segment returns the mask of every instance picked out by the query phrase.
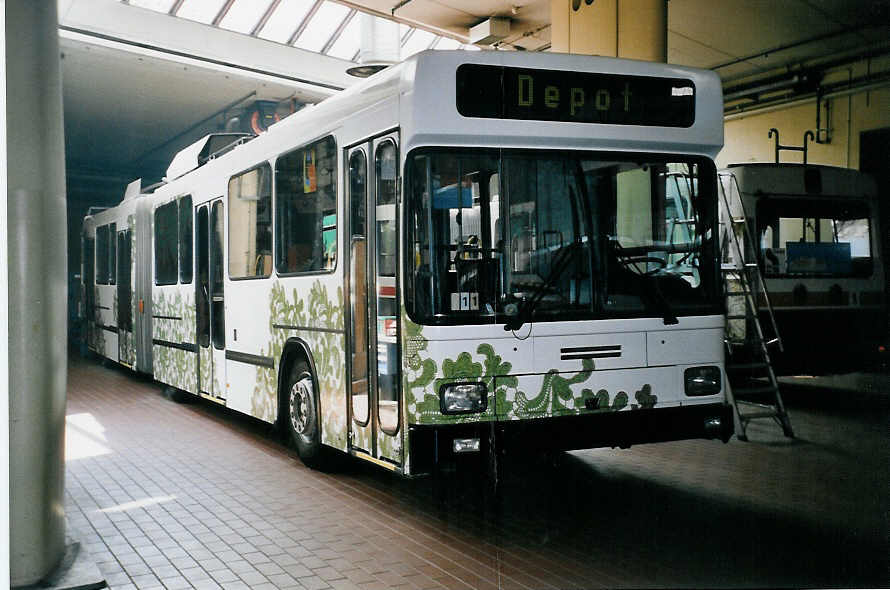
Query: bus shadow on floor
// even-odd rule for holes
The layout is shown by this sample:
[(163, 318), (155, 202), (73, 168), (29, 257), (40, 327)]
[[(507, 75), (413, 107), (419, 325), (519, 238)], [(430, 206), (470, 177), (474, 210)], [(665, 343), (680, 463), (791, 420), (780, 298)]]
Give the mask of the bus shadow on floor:
[[(884, 587), (890, 578), (890, 540), (871, 531), (841, 530), (798, 514), (782, 514), (707, 494), (706, 487), (676, 486), (635, 474), (601, 467), (570, 453), (508, 455), (503, 464), (502, 478), (497, 493), (491, 493), (485, 463), (481, 459), (443, 467), (434, 475), (407, 480), (360, 460), (346, 458), (324, 477), (331, 486), (358, 487), (382, 504), (417, 519), (459, 542), (468, 539), (502, 550), (532, 551), (582, 573), (590, 571), (591, 584), (604, 570), (623, 580), (633, 570), (635, 585), (676, 586), (855, 586)], [(186, 406), (224, 424), (273, 452), (297, 456), (273, 427), (202, 400)]]
[(630, 474), (601, 469), (569, 453), (558, 453), (509, 458), (505, 465), (503, 482), (496, 497), (487, 491), (485, 469), (470, 462), (444, 471), (434, 477), (405, 481), (360, 465), (351, 465), (343, 477), (356, 478), (390, 496), (437, 527), (462, 539), (467, 536), (503, 549), (518, 548), (555, 555), (581, 569), (635, 568), (645, 584), (691, 586), (886, 586), (890, 569), (888, 540), (863, 531), (833, 529), (794, 514), (780, 515), (749, 505), (735, 504), (691, 487), (675, 487)]

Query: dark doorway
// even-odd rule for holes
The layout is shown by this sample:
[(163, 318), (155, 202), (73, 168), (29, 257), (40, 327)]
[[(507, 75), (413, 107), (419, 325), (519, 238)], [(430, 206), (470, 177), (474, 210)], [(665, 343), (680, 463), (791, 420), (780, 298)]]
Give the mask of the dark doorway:
[[(885, 298), (890, 292), (890, 128), (885, 128), (860, 133), (860, 170), (873, 176), (877, 183), (878, 192), (880, 232), (882, 239), (882, 246), (881, 258), (883, 262), (885, 282)], [(890, 313), (886, 320), (887, 333), (890, 334)]]

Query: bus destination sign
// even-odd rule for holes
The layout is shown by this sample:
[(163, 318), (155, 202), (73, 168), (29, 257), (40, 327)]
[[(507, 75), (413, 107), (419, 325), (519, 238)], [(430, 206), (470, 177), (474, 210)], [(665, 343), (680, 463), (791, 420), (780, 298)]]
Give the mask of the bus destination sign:
[(457, 108), (460, 114), (467, 117), (572, 122), (602, 124), (677, 127), (691, 127), (695, 119), (695, 87), (693, 81), (686, 79), (518, 68), (475, 64), (463, 64), (457, 68)]

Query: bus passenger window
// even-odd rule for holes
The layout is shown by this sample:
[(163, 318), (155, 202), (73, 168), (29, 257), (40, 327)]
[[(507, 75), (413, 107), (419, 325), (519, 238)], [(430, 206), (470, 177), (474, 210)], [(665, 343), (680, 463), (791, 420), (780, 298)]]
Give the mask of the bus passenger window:
[(258, 167), (231, 178), (228, 189), (229, 221), (229, 277), (236, 278), (268, 277), (271, 272), (272, 223), (271, 214), (271, 168), (267, 163)]
[(108, 260), (109, 242), (109, 229), (107, 224), (96, 228), (96, 269), (95, 280), (96, 284), (108, 284), (109, 276)]
[(333, 138), (329, 137), (279, 157), (276, 163), (276, 267), (279, 273), (293, 273), (327, 271), (335, 269), (337, 254), (337, 225), (336, 192), (337, 162), (336, 148)]
[(191, 195), (186, 195), (179, 199), (179, 276), (181, 284), (190, 284), (192, 280), (193, 270), (193, 261), (192, 257), (193, 247), (193, 222), (192, 199)]
[(169, 285), (177, 283), (178, 265), (178, 214), (176, 200), (158, 207), (155, 211), (154, 227), (155, 237), (154, 243), (155, 265), (155, 285)]
[(116, 228), (116, 222), (109, 225), (108, 234), (108, 284), (113, 285), (116, 283), (116, 273), (117, 269), (116, 258), (116, 237), (117, 233)]

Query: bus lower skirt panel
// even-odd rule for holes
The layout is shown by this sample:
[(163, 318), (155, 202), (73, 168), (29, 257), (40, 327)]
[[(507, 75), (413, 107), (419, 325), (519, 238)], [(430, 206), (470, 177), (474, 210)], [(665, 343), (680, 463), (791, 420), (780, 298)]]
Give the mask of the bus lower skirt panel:
[(409, 429), (409, 443), (411, 451), (412, 474), (429, 473), (437, 463), (454, 459), (453, 443), (455, 439), (480, 439), (480, 453), (488, 452), (493, 427), (495, 434), (497, 447), (511, 451), (560, 451), (607, 447), (627, 448), (631, 445), (689, 439), (717, 439), (727, 442), (733, 434), (734, 428), (731, 405), (723, 404), (702, 405), (655, 409), (645, 409), (537, 419), (448, 425), (412, 425)]

